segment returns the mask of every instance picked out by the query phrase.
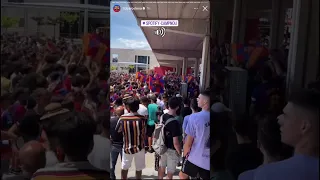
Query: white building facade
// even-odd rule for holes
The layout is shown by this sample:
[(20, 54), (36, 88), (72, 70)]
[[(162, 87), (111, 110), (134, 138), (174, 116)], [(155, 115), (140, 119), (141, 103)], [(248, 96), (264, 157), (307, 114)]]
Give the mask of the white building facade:
[(140, 70), (144, 70), (153, 69), (154, 67), (158, 67), (160, 66), (158, 61), (152, 50), (145, 50), (129, 49), (111, 48), (110, 54), (111, 70), (116, 71), (129, 72), (128, 66), (134, 67), (133, 72), (136, 72)]
[[(48, 17), (54, 18), (61, 17), (61, 13), (74, 13), (78, 15), (78, 20), (72, 25), (71, 30), (72, 38), (77, 38), (81, 37), (84, 33), (88, 32), (92, 32), (98, 27), (109, 27), (109, 8), (108, 1), (104, 0), (45, 0), (1, 0), (1, 17), (5, 16), (10, 17), (19, 18), (19, 23), (14, 27), (6, 29), (9, 32), (17, 32), (22, 35), (32, 35), (36, 33), (38, 28), (36, 23), (31, 17), (44, 17), (45, 23), (47, 18)], [(70, 29), (68, 23), (60, 23), (55, 26), (44, 24), (39, 27), (39, 32), (47, 36), (64, 37), (68, 37)], [(2, 27), (1, 32), (5, 32)]]

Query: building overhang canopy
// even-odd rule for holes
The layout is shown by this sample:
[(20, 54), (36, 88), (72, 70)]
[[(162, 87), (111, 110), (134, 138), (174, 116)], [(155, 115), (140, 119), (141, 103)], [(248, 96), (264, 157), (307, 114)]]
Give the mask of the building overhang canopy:
[[(147, 0), (143, 0), (139, 2), (128, 0), (130, 1), (129, 5), (134, 9), (133, 12), (137, 20), (138, 25), (140, 26), (150, 46), (158, 60), (164, 59), (167, 60), (181, 60), (185, 57), (192, 58), (201, 58), (203, 40), (206, 34), (209, 33), (210, 17), (209, 8), (209, 1), (205, 1), (189, 3), (184, 3), (180, 2), (173, 3), (173, 1), (165, 1), (165, 3), (161, 3), (151, 2)], [(179, 26), (175, 27), (166, 27), (166, 33), (164, 37), (156, 36), (155, 31), (160, 27), (141, 27), (141, 20), (179, 20)], [(203, 6), (207, 6), (208, 11), (203, 11)], [(143, 7), (145, 7), (145, 10), (137, 10)]]
[(42, 8), (59, 9), (78, 10), (82, 10), (97, 11), (102, 12), (109, 13), (110, 7), (104, 6), (93, 5), (85, 4), (67, 3), (11, 3), (1, 2), (1, 7), (6, 7), (25, 8)]
[[(170, 65), (172, 66), (181, 65), (182, 67), (182, 63), (181, 61), (171, 60), (162, 59), (158, 59), (159, 64), (165, 66), (172, 64)], [(191, 59), (192, 60), (188, 60), (187, 64), (193, 66), (195, 64), (195, 60)]]

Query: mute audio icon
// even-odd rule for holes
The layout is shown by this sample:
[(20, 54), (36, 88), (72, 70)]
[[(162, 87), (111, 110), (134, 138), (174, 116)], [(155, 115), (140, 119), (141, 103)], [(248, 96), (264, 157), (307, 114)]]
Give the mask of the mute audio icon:
[(160, 27), (162, 28), (157, 28), (159, 29), (155, 30), (155, 35), (159, 36), (164, 37), (166, 33), (166, 29), (164, 27)]

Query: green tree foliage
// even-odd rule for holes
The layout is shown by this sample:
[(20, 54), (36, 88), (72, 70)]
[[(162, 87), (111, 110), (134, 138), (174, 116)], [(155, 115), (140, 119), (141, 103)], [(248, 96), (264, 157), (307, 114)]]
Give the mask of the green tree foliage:
[(117, 70), (117, 66), (111, 66), (111, 71), (113, 71)]
[(10, 17), (5, 16), (1, 17), (1, 28), (2, 26), (5, 30), (6, 33), (7, 31), (7, 29), (13, 27), (17, 24), (18, 24), (19, 20), (19, 18), (11, 17)]
[(62, 20), (69, 25), (69, 36), (71, 39), (71, 30), (73, 25), (78, 21), (79, 17), (79, 15), (75, 13), (62, 13), (61, 16)]

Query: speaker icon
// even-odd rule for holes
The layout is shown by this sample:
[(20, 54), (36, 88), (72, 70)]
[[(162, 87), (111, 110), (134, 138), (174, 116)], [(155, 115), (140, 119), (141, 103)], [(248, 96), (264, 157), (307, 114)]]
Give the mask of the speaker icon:
[(159, 29), (155, 30), (155, 35), (159, 36), (164, 37), (166, 33), (166, 29), (164, 27), (160, 27), (162, 28), (157, 28)]

